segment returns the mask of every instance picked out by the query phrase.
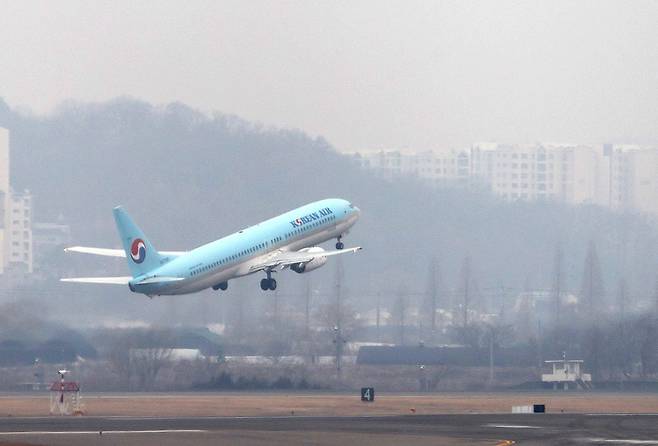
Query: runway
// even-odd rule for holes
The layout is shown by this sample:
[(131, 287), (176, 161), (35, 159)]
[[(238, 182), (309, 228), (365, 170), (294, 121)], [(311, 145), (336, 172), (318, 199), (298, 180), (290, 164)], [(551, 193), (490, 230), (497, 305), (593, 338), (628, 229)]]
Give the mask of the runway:
[(570, 445), (658, 445), (658, 414), (609, 415), (593, 414), (457, 414), (453, 415), (421, 415), (354, 417), (314, 417), (300, 416), (278, 417), (191, 417), (171, 418), (149, 417), (9, 417), (0, 419), (0, 444), (68, 445), (113, 444), (130, 445), (209, 445), (213, 444), (276, 445), (300, 444), (309, 445), (359, 444), (366, 445), (512, 445)]

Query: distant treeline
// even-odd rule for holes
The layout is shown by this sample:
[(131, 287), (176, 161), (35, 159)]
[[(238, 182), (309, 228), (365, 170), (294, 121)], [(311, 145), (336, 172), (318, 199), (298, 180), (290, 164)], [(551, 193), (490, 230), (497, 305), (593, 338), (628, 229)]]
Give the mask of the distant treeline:
[(326, 389), (318, 384), (311, 384), (304, 378), (294, 381), (285, 375), (272, 380), (256, 377), (249, 377), (241, 376), (235, 377), (230, 373), (225, 371), (220, 374), (212, 378), (209, 382), (198, 384), (194, 387), (198, 390), (293, 390)]
[[(365, 346), (358, 349), (357, 364), (364, 365), (446, 365), (466, 367), (480, 367), (489, 365), (489, 354), (487, 349), (457, 346), (453, 347), (429, 347), (407, 346)], [(503, 367), (509, 367), (514, 366), (518, 367), (533, 366), (537, 364), (536, 350), (526, 345), (496, 348), (496, 366)]]
[(78, 356), (84, 357), (88, 359), (95, 358), (97, 355), (96, 350), (88, 344), (81, 346), (67, 341), (59, 340), (52, 340), (36, 345), (27, 345), (17, 340), (6, 340), (0, 342), (0, 366), (16, 366), (33, 364), (38, 357), (40, 363), (53, 363), (57, 364), (74, 362)]

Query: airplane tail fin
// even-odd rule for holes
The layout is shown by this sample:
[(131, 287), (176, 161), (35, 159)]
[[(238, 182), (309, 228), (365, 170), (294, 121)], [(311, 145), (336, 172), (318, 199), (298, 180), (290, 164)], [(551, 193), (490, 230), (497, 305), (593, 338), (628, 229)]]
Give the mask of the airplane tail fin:
[(128, 214), (122, 207), (118, 206), (113, 209), (114, 218), (117, 228), (126, 256), (131, 274), (135, 277), (139, 276), (160, 267), (161, 256), (153, 246), (142, 231), (134, 222)]

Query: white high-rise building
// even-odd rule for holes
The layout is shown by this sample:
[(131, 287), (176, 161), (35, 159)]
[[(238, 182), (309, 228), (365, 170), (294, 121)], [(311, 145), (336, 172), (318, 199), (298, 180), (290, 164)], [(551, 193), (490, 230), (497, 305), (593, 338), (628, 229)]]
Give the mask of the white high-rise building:
[(609, 201), (612, 208), (628, 211), (639, 211), (658, 215), (658, 148), (653, 150), (631, 145), (618, 145), (614, 146), (607, 146), (606, 150), (612, 170), (610, 178), (610, 196)]
[(6, 262), (6, 255), (8, 248), (7, 228), (10, 191), (9, 186), (9, 134), (8, 130), (0, 127), (0, 274), (4, 272), (4, 266)]
[(488, 143), (478, 143), (471, 148), (471, 161), (473, 177), (488, 187), (496, 194), (510, 201), (521, 200), (554, 200), (574, 204), (590, 203), (605, 205), (608, 199), (608, 164), (603, 157), (603, 151), (588, 146), (559, 144), (515, 145)]
[(374, 152), (352, 153), (354, 159), (364, 168), (374, 169), (381, 177), (391, 179), (401, 175), (412, 175), (422, 179), (433, 185), (465, 185), (470, 179), (470, 164), (468, 150), (455, 150), (444, 152), (430, 150), (416, 153), (394, 150), (386, 151), (382, 150)]
[(436, 185), (446, 184), (463, 185), (491, 190), (495, 194), (509, 201), (526, 200), (550, 200), (572, 204), (594, 204), (620, 210), (645, 212), (658, 215), (658, 148), (621, 145), (594, 146), (573, 144), (535, 144), (527, 145), (488, 143), (476, 143), (468, 150), (441, 152), (426, 151), (417, 153), (396, 150), (375, 152), (355, 153), (354, 158), (362, 167), (375, 169), (380, 176), (390, 179), (400, 175), (414, 175)]
[(30, 194), (27, 190), (22, 194), (17, 194), (12, 191), (10, 184), (9, 130), (0, 127), (0, 225), (0, 274), (12, 270), (31, 273), (33, 269), (32, 224), (32, 199)]
[(32, 230), (32, 199), (28, 190), (21, 194), (11, 194), (9, 208), (10, 210), (7, 229), (8, 239), (5, 268), (9, 267), (18, 268), (21, 272), (33, 273), (33, 253)]

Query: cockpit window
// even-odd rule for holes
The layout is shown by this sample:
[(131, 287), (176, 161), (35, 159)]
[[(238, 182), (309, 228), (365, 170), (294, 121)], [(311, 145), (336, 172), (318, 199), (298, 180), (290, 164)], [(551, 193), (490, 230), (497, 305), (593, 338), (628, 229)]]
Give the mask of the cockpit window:
[(349, 203), (349, 207), (353, 209), (356, 207), (351, 203)]

